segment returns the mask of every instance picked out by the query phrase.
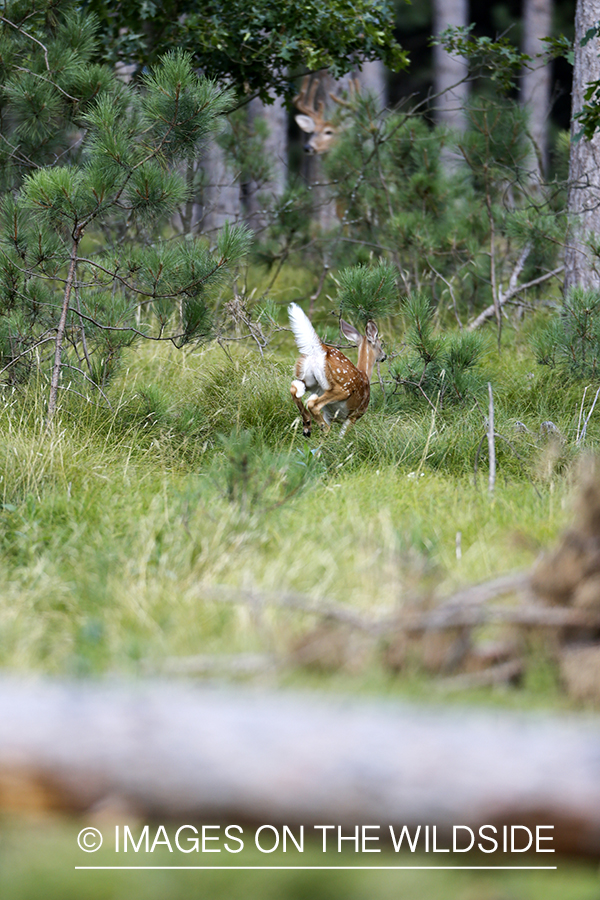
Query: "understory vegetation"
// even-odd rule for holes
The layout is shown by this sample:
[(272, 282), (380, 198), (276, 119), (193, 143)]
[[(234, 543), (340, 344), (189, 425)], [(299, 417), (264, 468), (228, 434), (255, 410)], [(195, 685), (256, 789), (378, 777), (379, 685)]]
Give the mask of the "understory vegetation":
[[(566, 693), (555, 653), (527, 625), (518, 636), (518, 675), (458, 689), (446, 664), (427, 668), (424, 651), (394, 661), (391, 639), (369, 631), (370, 646), (354, 642), (357, 621), (394, 621), (399, 612), (425, 614), (461, 587), (530, 568), (570, 525), (581, 466), (600, 444), (600, 294), (592, 289), (561, 293), (567, 214), (567, 135), (555, 140), (550, 171), (541, 175), (524, 110), (511, 96), (526, 57), (499, 43), (463, 34), (474, 88), (457, 133), (435, 124), (424, 100), (382, 111), (373, 97), (353, 92), (338, 96), (331, 127), (338, 137), (310, 183), (290, 161), (285, 189), (276, 183), (266, 120), (247, 112), (248, 96), (293, 96), (293, 76), (327, 65), (338, 76), (364, 57), (404, 68), (408, 58), (392, 37), (391, 5), (370, 3), (363, 23), (355, 4), (335, 3), (353, 29), (328, 24), (328, 3), (313, 16), (288, 3), (289, 25), (305, 37), (289, 42), (274, 4), (223, 6), (222, 16), (173, 15), (155, 4), (121, 4), (10, 1), (2, 17), (0, 192), (0, 671), (74, 678), (169, 676), (419, 699), (422, 703), (458, 701), (521, 708), (579, 709), (599, 703)], [(356, 361), (355, 350), (340, 343), (340, 317), (364, 332), (374, 319), (388, 358), (375, 366), (368, 411), (343, 437), (336, 425), (307, 439), (289, 391), (296, 351), (285, 310), (292, 301), (307, 311), (320, 337)], [(597, 896), (597, 874), (584, 862), (550, 873), (445, 873), (381, 872), (377, 896), (457, 897), (582, 898)], [(82, 897), (80, 873), (72, 874), (73, 822), (64, 821), (49, 833), (13, 821), (0, 842), (1, 895)], [(205, 896), (373, 897), (373, 873), (307, 871), (239, 874), (202, 872)], [(199, 889), (189, 872), (136, 874), (143, 897), (188, 897)], [(239, 203), (227, 223), (210, 197), (210, 154), (223, 159)], [(130, 873), (102, 872), (92, 886), (95, 898), (131, 897)], [(341, 657), (329, 626), (355, 627)], [(498, 637), (493, 627), (475, 624), (463, 644)], [(138, 76), (119, 67), (129, 43)], [(305, 653), (316, 631), (324, 655)], [(171, 19), (167, 29), (150, 27), (154, 17)]]
[[(298, 593), (317, 604), (338, 603), (370, 614), (390, 611), (435, 589), (447, 593), (457, 586), (530, 565), (541, 548), (549, 546), (570, 518), (570, 502), (578, 457), (596, 445), (600, 431), (593, 413), (582, 443), (581, 384), (559, 390), (555, 374), (536, 364), (525, 327), (511, 335), (510, 368), (504, 368), (508, 354), (489, 347), (482, 363), (494, 384), (498, 480), (493, 496), (487, 490), (486, 405), (475, 397), (463, 405), (428, 405), (387, 377), (383, 390), (374, 382), (372, 406), (362, 420), (341, 440), (338, 429), (304, 440), (289, 392), (290, 367), (295, 354), (289, 332), (280, 331), (267, 355), (237, 346), (225, 352), (217, 345), (186, 353), (161, 345), (130, 353), (106, 394), (111, 409), (66, 391), (51, 433), (44, 426), (44, 387), (35, 384), (3, 390), (0, 414), (0, 664), (11, 670), (72, 674), (161, 672), (167, 660), (199, 654), (270, 653), (286, 661), (289, 646), (314, 617), (268, 606), (273, 596)], [(320, 675), (317, 683), (395, 691), (420, 690), (419, 667), (399, 678), (375, 662), (352, 674)], [(531, 676), (516, 702), (560, 702), (555, 675), (532, 655)], [(235, 587), (267, 602), (262, 614), (255, 617), (251, 602), (232, 603), (217, 593)], [(278, 677), (290, 683), (314, 682), (289, 664)]]

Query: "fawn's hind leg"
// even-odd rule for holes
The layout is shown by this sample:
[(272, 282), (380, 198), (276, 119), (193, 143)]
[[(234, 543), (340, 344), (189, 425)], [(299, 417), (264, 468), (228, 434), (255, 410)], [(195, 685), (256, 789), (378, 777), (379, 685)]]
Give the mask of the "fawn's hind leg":
[(309, 412), (301, 399), (307, 388), (301, 380), (293, 380), (291, 387), (291, 396), (299, 410), (302, 418), (303, 426), (303, 435), (306, 437), (310, 437), (312, 420)]

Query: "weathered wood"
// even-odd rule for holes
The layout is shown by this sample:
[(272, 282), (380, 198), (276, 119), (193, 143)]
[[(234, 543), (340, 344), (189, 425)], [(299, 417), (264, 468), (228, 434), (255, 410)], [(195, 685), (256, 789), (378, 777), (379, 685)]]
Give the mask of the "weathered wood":
[(444, 678), (435, 685), (437, 689), (443, 691), (465, 690), (491, 686), (506, 685), (518, 680), (524, 673), (524, 662), (519, 659), (514, 659), (477, 671), (472, 671), (449, 677)]
[[(396, 623), (396, 629), (410, 632), (461, 627), (475, 627), (487, 624), (509, 624), (527, 627), (600, 629), (600, 611), (559, 607), (549, 607), (534, 603), (512, 607), (508, 606), (449, 606), (439, 607), (426, 613), (406, 614), (399, 616)], [(391, 622), (388, 631), (393, 628)]]
[(125, 686), (0, 680), (0, 808), (30, 803), (36, 787), (56, 807), (84, 812), (113, 799), (139, 816), (223, 822), (245, 821), (287, 825), (328, 823), (350, 827), (358, 824), (437, 824), (441, 833), (457, 823), (477, 827), (486, 824), (554, 824), (554, 847), (570, 853), (600, 854), (600, 719), (449, 709), (423, 709), (391, 703), (317, 700), (306, 695), (196, 690), (173, 684), (149, 683)]

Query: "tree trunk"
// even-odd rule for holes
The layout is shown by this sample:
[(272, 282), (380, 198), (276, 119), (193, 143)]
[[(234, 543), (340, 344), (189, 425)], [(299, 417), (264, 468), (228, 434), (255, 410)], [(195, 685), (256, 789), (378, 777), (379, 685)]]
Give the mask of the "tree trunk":
[[(437, 45), (433, 47), (434, 67), (434, 91), (436, 95), (434, 103), (435, 116), (438, 123), (459, 131), (464, 129), (464, 110), (468, 97), (468, 84), (464, 80), (468, 73), (468, 66), (464, 59), (452, 56), (442, 47)], [(469, 10), (468, 0), (433, 0), (433, 22), (434, 34), (438, 35), (449, 27), (464, 27), (468, 26)]]
[(384, 110), (387, 106), (387, 79), (385, 66), (380, 59), (363, 63), (362, 68), (359, 74), (359, 81), (362, 92), (375, 96), (379, 110)]
[(203, 208), (202, 219), (200, 227), (203, 232), (214, 232), (221, 228), (226, 221), (237, 222), (241, 214), (240, 187), (237, 175), (227, 163), (224, 151), (215, 140), (211, 140), (207, 148), (203, 163), (205, 177), (203, 195)]
[(600, 133), (596, 133), (590, 142), (585, 138), (573, 140), (581, 129), (575, 116), (582, 108), (586, 83), (600, 79), (600, 62), (597, 39), (592, 40), (582, 47), (580, 43), (586, 32), (600, 20), (600, 0), (578, 0), (575, 19), (575, 55), (573, 75), (571, 126), (571, 144), (569, 164), (568, 210), (570, 218), (570, 224), (565, 255), (565, 293), (577, 285), (600, 290), (600, 276), (598, 259), (589, 246), (590, 239), (596, 234), (600, 235)]
[(246, 219), (251, 228), (256, 231), (265, 227), (268, 219), (265, 207), (271, 206), (274, 200), (282, 196), (286, 187), (288, 166), (288, 112), (281, 98), (277, 97), (272, 105), (263, 104), (259, 99), (255, 99), (249, 104), (248, 111), (250, 121), (260, 118), (265, 120), (268, 130), (264, 148), (270, 167), (270, 174), (267, 180), (261, 185), (252, 180), (247, 186), (246, 195)]
[(531, 168), (543, 177), (548, 170), (548, 120), (551, 103), (551, 68), (549, 64), (541, 64), (539, 60), (535, 60), (536, 54), (544, 52), (546, 46), (541, 39), (551, 34), (552, 14), (552, 0), (524, 0), (524, 29), (523, 52), (534, 58), (531, 67), (524, 70), (521, 81), (521, 103), (528, 110), (530, 131), (537, 150), (537, 159), (533, 159)]
[(56, 409), (61, 368), (62, 351), (67, 317), (70, 307), (70, 299), (75, 278), (78, 253), (79, 238), (74, 241), (72, 248), (69, 269), (66, 282), (62, 309), (57, 329), (55, 344), (55, 352), (47, 414), (47, 427), (51, 424)]

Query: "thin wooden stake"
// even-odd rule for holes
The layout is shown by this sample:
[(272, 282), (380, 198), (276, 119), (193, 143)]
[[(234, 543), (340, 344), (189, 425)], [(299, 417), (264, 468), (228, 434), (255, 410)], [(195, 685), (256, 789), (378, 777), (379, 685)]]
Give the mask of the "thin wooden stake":
[(584, 442), (588, 424), (595, 407), (597, 401), (600, 394), (600, 387), (596, 393), (595, 397), (589, 412), (585, 420), (580, 434), (579, 434), (576, 442), (578, 446)]
[(490, 494), (494, 492), (496, 476), (495, 436), (494, 433), (494, 407), (492, 385), (488, 381), (489, 404), (488, 427), (489, 470), (489, 477), (488, 488)]

